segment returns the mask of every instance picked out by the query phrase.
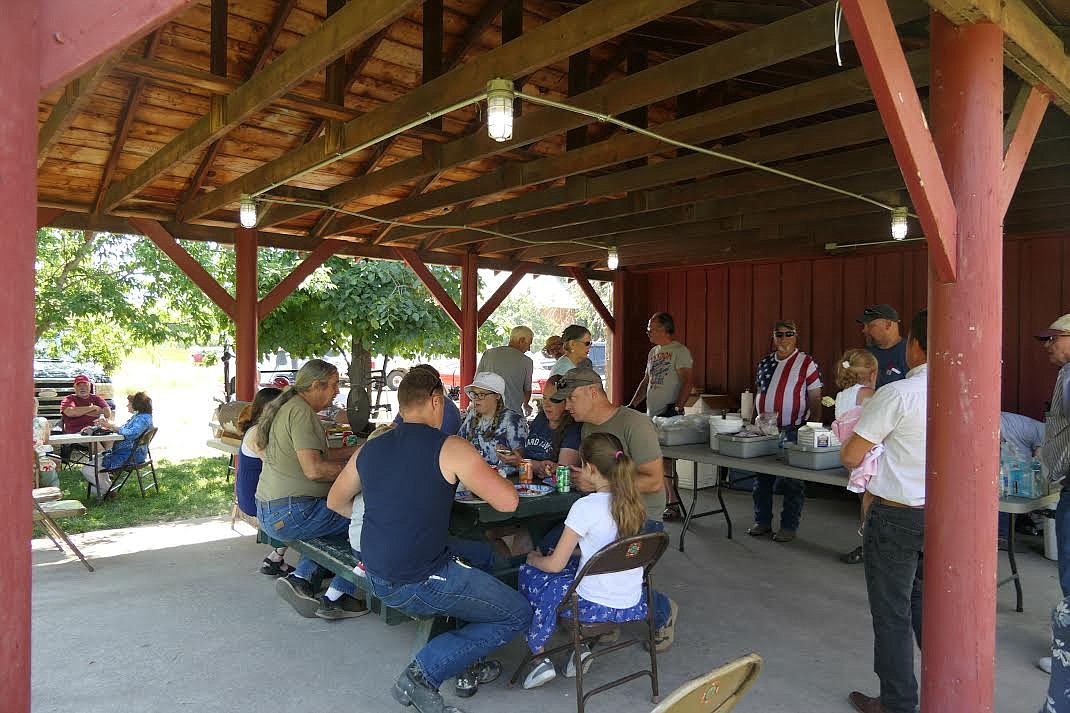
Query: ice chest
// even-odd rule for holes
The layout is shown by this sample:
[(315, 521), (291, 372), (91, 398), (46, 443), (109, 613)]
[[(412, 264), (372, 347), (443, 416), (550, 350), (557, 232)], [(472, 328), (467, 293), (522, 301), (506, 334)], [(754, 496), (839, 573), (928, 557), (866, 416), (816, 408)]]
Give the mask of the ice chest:
[(840, 456), (840, 447), (818, 447), (804, 446), (788, 442), (786, 446), (789, 466), (817, 470), (831, 469), (841, 467)]
[(726, 456), (741, 458), (752, 458), (776, 454), (778, 449), (779, 436), (767, 435), (769, 436), (743, 437), (728, 435), (718, 435), (717, 440), (719, 453)]

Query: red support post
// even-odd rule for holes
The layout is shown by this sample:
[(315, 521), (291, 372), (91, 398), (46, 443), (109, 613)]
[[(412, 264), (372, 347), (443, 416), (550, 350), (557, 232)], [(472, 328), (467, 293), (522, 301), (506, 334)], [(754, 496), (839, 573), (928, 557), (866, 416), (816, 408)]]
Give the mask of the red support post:
[(478, 313), (477, 325), (480, 326), (485, 323), (494, 312), (509, 295), (519, 282), (529, 271), (529, 267), (523, 264), (516, 267), (514, 270), (498, 288), (490, 298), (479, 308)]
[(164, 24), (190, 6), (196, 4), (196, 0), (78, 0), (39, 0), (39, 20), (35, 29), (40, 41), (38, 53), (40, 60), (39, 94), (43, 95), (74, 78), (110, 53), (126, 46)]
[(910, 196), (928, 241), (930, 258), (935, 267), (938, 278), (945, 282), (955, 281), (957, 275), (956, 250), (957, 231), (956, 210), (925, 117), (887, 2), (880, 0), (842, 0), (842, 7), (858, 52)]
[(993, 709), (996, 622), (998, 481), (1000, 389), (1001, 362), (1003, 249), (1000, 173), (1003, 155), (1003, 35), (1000, 27), (988, 21), (956, 26), (935, 11), (931, 17), (931, 104), (933, 135), (957, 210), (959, 239), (957, 259), (963, 279), (948, 285), (930, 259), (928, 353), (928, 415), (921, 700), (923, 713), (991, 713)]
[(602, 319), (610, 332), (615, 331), (615, 323), (614, 314), (610, 313), (593, 287), (578, 267), (567, 267), (568, 272), (576, 281), (578, 285)]
[(158, 221), (140, 218), (129, 218), (128, 222), (136, 229), (151, 239), (227, 316), (233, 321), (236, 317), (236, 301), (176, 240)]
[(36, 212), (37, 216), (37, 228), (47, 227), (50, 223), (65, 212), (65, 210), (60, 208), (56, 208), (38, 207)]
[(434, 299), (463, 333), (462, 311), (430, 271), (416, 252), (408, 248), (394, 248), (395, 254), (409, 266), (429, 291)]
[(614, 272), (613, 287), (613, 314), (615, 318), (612, 327), (607, 326), (612, 333), (611, 355), (610, 362), (610, 398), (614, 404), (625, 404), (628, 397), (624, 390), (624, 358), (626, 323), (626, 301), (625, 294), (627, 273), (621, 270)]
[(10, 402), (0, 413), (0, 449), (5, 455), (5, 487), (0, 488), (0, 560), (5, 564), (0, 571), (0, 687), (4, 713), (30, 713), (31, 597), (31, 550), (32, 523), (29, 491), (32, 486), (32, 452), (25, 437), (25, 420), (32, 411), (33, 380), (30, 362), (34, 344), (34, 264), (35, 260), (37, 111), (39, 95), (39, 36), (36, 32), (39, 3), (34, 0), (0, 1), (0, 65), (6, 69), (0, 74), (0, 124), (3, 128), (3, 139), (0, 143), (0, 240), (4, 261), (3, 289), (5, 337), (0, 343), (5, 368), (0, 373), (0, 388)]
[(1013, 137), (1007, 148), (1003, 163), (1000, 194), (1001, 216), (1005, 215), (1011, 201), (1050, 100), (1048, 95), (1036, 87), (1032, 87), (1013, 133)]
[[(461, 318), (460, 322), (461, 338), (460, 371), (462, 382), (462, 388), (473, 381), (476, 371), (478, 320), (478, 276), (477, 255), (472, 252), (466, 252), (463, 258), (462, 265)], [(468, 400), (462, 389), (461, 400), (462, 409), (467, 408)]]
[(340, 250), (344, 243), (340, 241), (324, 240), (313, 251), (282, 280), (258, 303), (258, 317), (262, 320), (283, 301), (299, 287), (301, 283), (319, 267)]
[(258, 361), (258, 306), (257, 255), (257, 234), (255, 229), (237, 228), (235, 238), (236, 268), (236, 311), (234, 319), (236, 330), (236, 399), (244, 401), (253, 401), (259, 382), (257, 366)]

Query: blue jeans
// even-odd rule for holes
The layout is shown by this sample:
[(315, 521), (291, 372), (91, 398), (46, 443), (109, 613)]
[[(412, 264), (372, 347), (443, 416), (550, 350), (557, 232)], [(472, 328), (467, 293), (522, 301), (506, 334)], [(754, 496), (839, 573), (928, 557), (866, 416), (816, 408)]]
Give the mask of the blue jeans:
[[(316, 537), (347, 535), (351, 520), (328, 509), (324, 498), (304, 497), (295, 497), (265, 501), (257, 500), (257, 515), (261, 529), (270, 536), (276, 539), (287, 541)], [(329, 572), (310, 559), (302, 555), (293, 574), (300, 578), (313, 583)], [(351, 596), (355, 593), (355, 585), (336, 575), (329, 585)]]
[(783, 507), (780, 520), (780, 529), (798, 530), (805, 497), (805, 482), (789, 478), (783, 478), (768, 474), (755, 474), (752, 493), (754, 505), (754, 523), (767, 527), (772, 527), (773, 509), (773, 493), (775, 481), (780, 481), (783, 493)]
[(1055, 525), (1058, 550), (1058, 566), (1059, 580), (1064, 597), (1070, 596), (1070, 488), (1063, 488), (1056, 509)]
[(1051, 676), (1048, 691), (1040, 713), (1066, 713), (1067, 692), (1070, 688), (1070, 667), (1064, 663), (1070, 655), (1070, 597), (1066, 597), (1055, 609), (1052, 616), (1053, 625), (1052, 630), (1053, 639)]
[(374, 594), (387, 605), (414, 616), (451, 616), (468, 623), (457, 629), (438, 635), (416, 654), (415, 661), (427, 681), (437, 689), (446, 680), (459, 674), (471, 664), (512, 640), (518, 634), (527, 631), (532, 617), (532, 609), (524, 596), (487, 573), (460, 563), (451, 558), (434, 573), (420, 583), (396, 584), (370, 571), (366, 572)]
[[(666, 625), (671, 615), (671, 604), (669, 598), (655, 590), (654, 599), (655, 625), (660, 628)], [(554, 549), (564, 529), (565, 525), (563, 523), (547, 533), (537, 547), (542, 554), (547, 555)], [(646, 519), (639, 534), (649, 534), (655, 532), (665, 532), (664, 522), (660, 520)]]

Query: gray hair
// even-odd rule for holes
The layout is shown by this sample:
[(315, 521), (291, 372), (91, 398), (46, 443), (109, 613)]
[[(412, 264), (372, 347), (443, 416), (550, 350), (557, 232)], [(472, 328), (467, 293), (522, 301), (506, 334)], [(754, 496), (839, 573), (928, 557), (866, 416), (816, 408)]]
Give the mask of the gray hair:
[(527, 339), (530, 343), (534, 338), (533, 330), (526, 326), (514, 326), (510, 333), (510, 343), (513, 343), (522, 339)]
[(338, 373), (337, 367), (321, 359), (312, 359), (304, 364), (295, 375), (295, 383), (282, 390), (281, 394), (265, 407), (258, 421), (257, 446), (262, 451), (268, 446), (272, 424), (279, 410), (295, 396), (305, 392), (314, 387), (316, 383), (325, 383), (334, 375)]

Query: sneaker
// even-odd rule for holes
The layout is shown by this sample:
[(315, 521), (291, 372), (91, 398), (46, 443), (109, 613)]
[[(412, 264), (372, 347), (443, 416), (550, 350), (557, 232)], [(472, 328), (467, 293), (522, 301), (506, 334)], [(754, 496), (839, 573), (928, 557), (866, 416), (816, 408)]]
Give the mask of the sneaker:
[(772, 529), (770, 526), (757, 523), (754, 523), (746, 532), (748, 535), (757, 537), (772, 534)]
[(276, 592), (296, 610), (302, 617), (311, 618), (316, 617), (316, 612), (319, 607), (320, 603), (315, 596), (311, 583), (291, 573), (276, 580)]
[(772, 538), (774, 542), (785, 543), (793, 541), (796, 536), (796, 531), (791, 529), (781, 528)]
[[(665, 625), (655, 630), (655, 649), (658, 654), (668, 650), (672, 646), (675, 636), (675, 628), (678, 612), (678, 606), (676, 602), (670, 599), (670, 616)], [(644, 641), (644, 648), (649, 648), (648, 642)]]
[(862, 563), (864, 559), (863, 549), (860, 545), (850, 552), (840, 556), (839, 558), (841, 562), (848, 564), (855, 564)]
[(621, 632), (621, 626), (615, 626), (612, 630), (598, 637), (597, 643), (604, 646), (615, 643), (620, 640)]
[(455, 692), (457, 696), (465, 698), (473, 696), (478, 690), (479, 685), (493, 682), (500, 676), (502, 669), (501, 663), (496, 660), (481, 659), (466, 668), (457, 678)]
[(1047, 674), (1051, 675), (1052, 665), (1052, 657), (1046, 656), (1038, 659), (1036, 663), (1037, 667)]
[(552, 661), (548, 658), (544, 658), (528, 674), (523, 683), (523, 689), (532, 689), (541, 686), (557, 677), (556, 670)]
[(391, 692), (393, 699), (403, 706), (414, 706), (419, 713), (465, 713), (461, 710), (452, 706), (446, 706), (439, 691), (432, 686), (423, 676), (414, 662), (405, 669), (396, 681)]
[[(582, 671), (585, 676), (590, 669), (593, 662), (593, 655), (586, 645), (581, 645), (580, 654), (580, 659), (582, 663)], [(565, 671), (566, 678), (576, 678), (575, 653), (569, 658)]]
[(680, 502), (668, 503), (662, 514), (662, 520), (667, 522), (672, 521), (678, 521), (683, 520), (684, 516)]
[(274, 577), (285, 576), (292, 573), (295, 568), (287, 563), (283, 560), (276, 562), (266, 556), (260, 566), (260, 573)]
[(319, 606), (314, 612), (317, 617), (328, 620), (335, 620), (358, 617), (368, 614), (368, 609), (365, 602), (344, 593), (338, 600), (332, 601), (324, 594), (319, 601)]

